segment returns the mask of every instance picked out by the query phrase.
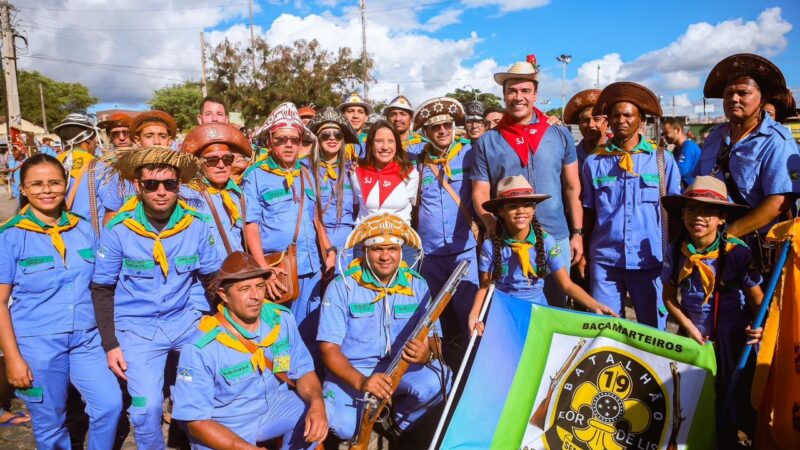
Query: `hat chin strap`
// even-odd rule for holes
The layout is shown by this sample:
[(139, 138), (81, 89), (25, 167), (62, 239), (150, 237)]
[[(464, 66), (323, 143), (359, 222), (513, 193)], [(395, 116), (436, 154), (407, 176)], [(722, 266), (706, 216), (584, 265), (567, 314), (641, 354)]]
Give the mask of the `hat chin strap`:
[[(399, 261), (397, 268), (391, 278), (388, 284), (383, 283), (375, 273), (372, 267), (369, 259), (366, 254), (366, 247), (365, 250), (364, 261), (366, 262), (367, 268), (372, 276), (379, 282), (384, 289), (389, 285), (391, 285), (395, 281), (397, 277), (399, 272), (400, 266)], [(401, 258), (402, 260), (402, 255)]]
[[(444, 149), (440, 148), (437, 144), (436, 145), (433, 139), (430, 139), (430, 143), (432, 147), (439, 151), (439, 152), (444, 153), (448, 151), (455, 141), (456, 131), (455, 121), (453, 121), (453, 126), (451, 131), (450, 142), (448, 148)], [(445, 156), (447, 155), (442, 155)]]

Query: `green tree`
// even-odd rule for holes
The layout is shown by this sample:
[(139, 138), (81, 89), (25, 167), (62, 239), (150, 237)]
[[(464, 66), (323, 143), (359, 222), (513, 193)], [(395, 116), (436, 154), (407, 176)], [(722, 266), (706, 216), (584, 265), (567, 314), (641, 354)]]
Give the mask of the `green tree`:
[(148, 103), (152, 108), (164, 111), (172, 115), (176, 119), (179, 130), (187, 130), (197, 125), (196, 118), (199, 113), (199, 109), (202, 98), (202, 93), (200, 83), (193, 81), (186, 81), (186, 82), (169, 86), (155, 91), (152, 98)]
[(467, 89), (456, 88), (455, 92), (449, 93), (445, 96), (457, 99), (464, 105), (475, 100), (477, 98), (478, 101), (482, 102), (485, 108), (494, 107), (503, 108), (502, 99), (496, 95), (491, 93), (483, 93), (477, 89), (465, 90)]
[[(87, 108), (98, 102), (96, 97), (91, 96), (87, 87), (79, 83), (67, 83), (54, 80), (35, 71), (19, 70), (18, 75), (18, 88), (22, 118), (43, 127), (42, 121), (39, 88), (39, 84), (42, 84), (45, 101), (48, 127), (51, 129), (63, 120), (69, 113), (78, 112), (85, 112)], [(0, 100), (4, 106), (7, 102), (4, 88), (0, 93)]]
[[(209, 72), (209, 92), (222, 98), (231, 110), (241, 111), (249, 126), (255, 125), (256, 117), (263, 119), (275, 107), (282, 102), (291, 101), (299, 106), (313, 103), (319, 108), (340, 103), (344, 95), (358, 85), (364, 74), (372, 68), (371, 58), (355, 58), (349, 48), (340, 48), (336, 53), (322, 49), (317, 40), (299, 40), (290, 45), (271, 47), (261, 38), (257, 38), (253, 50), (226, 40), (211, 50), (210, 56), (211, 68)], [(254, 71), (253, 60), (256, 66)]]
[(546, 110), (546, 115), (556, 117), (561, 117), (563, 108), (562, 107), (558, 107), (558, 108), (551, 109), (547, 111)]

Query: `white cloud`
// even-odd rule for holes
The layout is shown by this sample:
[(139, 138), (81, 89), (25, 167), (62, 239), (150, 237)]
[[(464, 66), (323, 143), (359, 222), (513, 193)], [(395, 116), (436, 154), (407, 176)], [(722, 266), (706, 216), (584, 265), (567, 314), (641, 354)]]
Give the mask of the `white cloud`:
[(462, 0), (462, 4), (468, 7), (473, 7), (496, 6), (499, 8), (501, 13), (505, 13), (510, 12), (536, 8), (550, 4), (550, 0)]
[(446, 26), (459, 23), (460, 21), (460, 17), (463, 12), (462, 10), (449, 9), (429, 19), (422, 28), (426, 31), (431, 32), (436, 31)]

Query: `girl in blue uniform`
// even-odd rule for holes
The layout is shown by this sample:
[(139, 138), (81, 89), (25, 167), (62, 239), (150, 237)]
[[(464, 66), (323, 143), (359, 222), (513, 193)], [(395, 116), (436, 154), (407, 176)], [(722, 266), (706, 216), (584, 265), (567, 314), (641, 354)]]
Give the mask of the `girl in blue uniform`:
[(698, 176), (682, 195), (663, 196), (664, 207), (675, 217), (682, 216), (685, 227), (669, 251), (662, 270), (662, 280), (664, 284), (664, 302), (669, 312), (679, 324), (682, 332), (702, 345), (710, 341), (714, 343), (717, 365), (718, 433), (718, 448), (735, 448), (738, 437), (736, 431), (740, 429), (752, 437), (755, 413), (750, 405), (750, 387), (753, 373), (754, 357), (749, 363), (738, 383), (737, 401), (733, 412), (726, 412), (721, 410), (730, 379), (744, 345), (758, 343), (763, 329), (751, 329), (750, 324), (753, 314), (764, 298), (760, 285), (762, 280), (750, 249), (743, 241), (726, 234), (726, 220), (736, 219), (748, 211), (747, 207), (729, 202), (725, 182), (711, 176)]
[(319, 191), (320, 201), (319, 206), (323, 224), (326, 229), (331, 244), (337, 251), (344, 246), (346, 238), (354, 228), (358, 207), (349, 178), (350, 164), (343, 150), (345, 144), (357, 144), (357, 137), (344, 116), (330, 106), (313, 117), (308, 126), (318, 139), (318, 149), (312, 160), (312, 168)]
[(540, 305), (548, 305), (543, 291), (545, 275), (552, 273), (556, 282), (565, 294), (576, 300), (589, 311), (601, 314), (616, 316), (612, 309), (598, 302), (572, 281), (560, 255), (561, 249), (552, 237), (544, 231), (535, 216), (535, 204), (551, 197), (544, 194), (536, 194), (528, 181), (522, 175), (503, 178), (498, 185), (496, 198), (483, 203), (483, 208), (497, 215), (496, 229), (493, 237), (484, 241), (479, 258), (479, 273), (480, 287), (477, 292), (469, 318), (469, 329), (482, 333), (483, 325), (478, 318), (490, 284), (494, 282), (497, 290), (521, 299)]
[(20, 170), (21, 208), (16, 215), (0, 227), (0, 311), (0, 344), (5, 355), (9, 382), (18, 389), (17, 395), (25, 401), (32, 417), (34, 434), (39, 449), (70, 449), (70, 439), (65, 423), (65, 414), (68, 384), (72, 383), (81, 392), (90, 419), (88, 445), (89, 449), (108, 449), (112, 447), (122, 406), (121, 392), (118, 383), (108, 368), (104, 351), (101, 346), (89, 290), (94, 268), (96, 238), (88, 221), (65, 210), (64, 203), (67, 179), (63, 168), (58, 160), (48, 155), (38, 154), (25, 161)]

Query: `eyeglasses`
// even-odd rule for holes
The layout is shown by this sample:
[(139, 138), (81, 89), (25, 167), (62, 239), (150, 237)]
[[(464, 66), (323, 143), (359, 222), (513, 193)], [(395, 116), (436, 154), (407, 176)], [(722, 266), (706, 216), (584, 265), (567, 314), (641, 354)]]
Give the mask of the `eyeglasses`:
[(50, 180), (47, 182), (36, 181), (34, 182), (25, 184), (25, 186), (31, 195), (32, 194), (36, 195), (45, 191), (47, 187), (49, 191), (55, 193), (63, 193), (66, 189), (66, 180)]
[(297, 137), (291, 137), (284, 136), (272, 138), (272, 142), (273, 146), (284, 146), (288, 143), (291, 143), (292, 146), (299, 146), (302, 142), (301, 138)]
[(431, 132), (437, 132), (440, 130), (447, 131), (451, 131), (453, 128), (453, 123), (451, 122), (444, 122), (442, 123), (436, 124), (425, 127)]
[(332, 138), (338, 141), (343, 139), (343, 133), (339, 131), (324, 131), (319, 134), (319, 136), (320, 140), (324, 141), (328, 140)]
[(228, 154), (221, 157), (203, 157), (206, 167), (216, 167), (221, 160), (225, 166), (230, 166), (233, 164), (235, 157), (233, 154)]
[(166, 191), (173, 192), (177, 192), (179, 185), (179, 180), (175, 179), (155, 180), (150, 179), (146, 180), (138, 179), (139, 182), (145, 191), (150, 192), (154, 192), (158, 190), (159, 186), (163, 184)]
[(467, 122), (467, 126), (470, 127), (479, 127), (484, 128), (485, 126), (485, 124), (481, 121), (469, 121), (471, 122)]
[(128, 137), (129, 135), (129, 131), (127, 130), (121, 130), (119, 131), (112, 131), (110, 134), (112, 138), (121, 137)]

